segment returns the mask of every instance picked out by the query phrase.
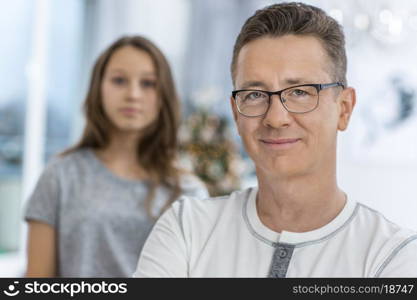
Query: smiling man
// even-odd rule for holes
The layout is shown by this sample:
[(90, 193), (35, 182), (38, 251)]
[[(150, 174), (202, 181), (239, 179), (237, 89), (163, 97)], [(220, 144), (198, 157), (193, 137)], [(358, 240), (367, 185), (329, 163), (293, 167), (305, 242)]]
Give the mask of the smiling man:
[(147, 241), (141, 255), (135, 276), (144, 277), (417, 277), (417, 234), (387, 221), (381, 214), (350, 198), (338, 187), (336, 177), (336, 152), (337, 132), (346, 129), (356, 101), (355, 90), (346, 84), (346, 58), (343, 32), (338, 23), (318, 8), (300, 3), (283, 3), (270, 6), (258, 11), (246, 21), (235, 43), (232, 65), (232, 76), (235, 89), (230, 100), (234, 118), (245, 148), (255, 164), (259, 186), (236, 192), (226, 197), (202, 199), (183, 197), (166, 212), (157, 223)]

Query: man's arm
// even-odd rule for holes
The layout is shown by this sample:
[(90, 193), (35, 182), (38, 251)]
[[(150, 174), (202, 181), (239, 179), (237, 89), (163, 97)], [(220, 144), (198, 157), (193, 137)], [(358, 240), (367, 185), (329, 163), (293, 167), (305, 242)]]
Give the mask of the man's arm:
[(180, 199), (169, 209), (165, 212), (157, 222), (144, 245), (138, 263), (138, 265), (133, 277), (188, 277), (188, 258), (186, 245), (184, 235), (182, 228), (182, 207), (183, 203)]

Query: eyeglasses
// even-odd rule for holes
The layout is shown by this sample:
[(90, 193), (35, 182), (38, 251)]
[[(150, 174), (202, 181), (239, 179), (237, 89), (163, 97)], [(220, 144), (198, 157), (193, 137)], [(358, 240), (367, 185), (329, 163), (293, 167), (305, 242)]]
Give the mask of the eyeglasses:
[(317, 108), (319, 103), (319, 92), (324, 89), (341, 86), (340, 87), (344, 88), (344, 85), (340, 82), (334, 82), (336, 83), (318, 84), (306, 84), (289, 87), (282, 90), (273, 92), (260, 90), (236, 90), (232, 91), (232, 96), (234, 99), (239, 113), (248, 117), (256, 117), (265, 115), (269, 109), (272, 95), (278, 95), (281, 103), (288, 112), (295, 113), (305, 113), (310, 112)]

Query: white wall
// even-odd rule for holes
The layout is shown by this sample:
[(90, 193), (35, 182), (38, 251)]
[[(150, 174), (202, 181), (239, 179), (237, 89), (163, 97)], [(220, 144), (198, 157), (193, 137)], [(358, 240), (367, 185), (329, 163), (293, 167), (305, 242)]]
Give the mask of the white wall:
[(350, 152), (351, 148), (347, 140), (346, 133), (342, 133), (339, 137), (338, 166), (338, 179), (340, 187), (347, 193), (350, 198), (363, 203), (381, 212), (386, 218), (399, 225), (417, 230), (417, 166), (412, 164), (409, 166), (396, 166), (388, 163), (379, 165), (352, 160)]

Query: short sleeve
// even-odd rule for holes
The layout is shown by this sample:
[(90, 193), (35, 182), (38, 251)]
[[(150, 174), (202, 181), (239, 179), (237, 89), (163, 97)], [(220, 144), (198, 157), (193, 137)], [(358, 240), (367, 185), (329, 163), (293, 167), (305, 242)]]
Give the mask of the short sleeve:
[(375, 277), (392, 277), (390, 278), (397, 277), (397, 278), (404, 277), (410, 277), (417, 278), (417, 235), (413, 235), (404, 241), (394, 249), (390, 255), (384, 262), (378, 271)]
[(48, 164), (39, 179), (33, 192), (26, 203), (25, 214), (25, 220), (29, 221), (33, 220), (43, 222), (56, 227), (57, 223), (58, 205), (60, 195), (58, 167), (60, 163), (55, 160)]
[(191, 174), (187, 174), (181, 178), (181, 187), (183, 191), (183, 195), (184, 195), (197, 198), (205, 198), (209, 197), (209, 194), (206, 185), (196, 176)]
[(136, 270), (132, 277), (150, 278), (163, 277), (188, 277), (188, 263), (184, 236), (182, 226), (183, 197), (171, 206), (159, 219), (153, 228), (143, 247)]

